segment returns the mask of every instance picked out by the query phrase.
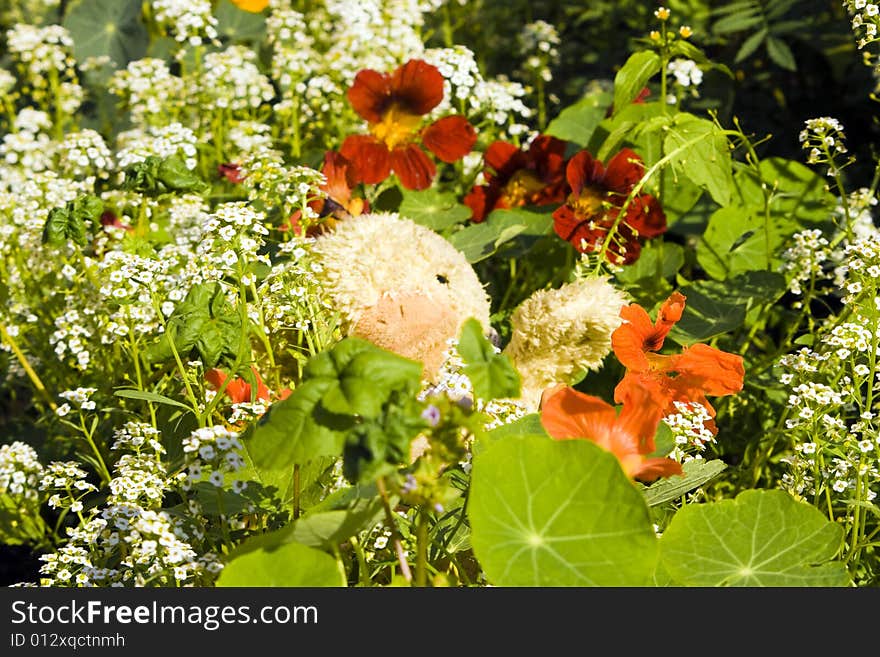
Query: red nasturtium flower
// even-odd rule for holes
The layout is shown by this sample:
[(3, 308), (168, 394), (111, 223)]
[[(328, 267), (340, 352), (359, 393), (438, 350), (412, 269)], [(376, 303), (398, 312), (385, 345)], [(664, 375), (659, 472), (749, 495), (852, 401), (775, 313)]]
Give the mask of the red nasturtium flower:
[[(725, 352), (704, 344), (696, 344), (686, 348), (680, 354), (670, 355), (658, 354), (669, 331), (681, 319), (687, 297), (676, 291), (662, 305), (653, 324), (646, 310), (635, 303), (622, 307), (620, 315), (625, 322), (612, 333), (612, 347), (617, 358), (628, 370), (615, 389), (615, 401), (626, 405), (647, 389), (653, 403), (664, 416), (675, 412), (674, 401), (700, 403), (713, 418), (716, 412), (705, 396), (723, 396), (734, 394), (742, 389), (744, 376), (743, 360), (741, 356)], [(706, 427), (715, 433), (716, 429), (713, 424)]]
[(682, 473), (681, 465), (672, 459), (660, 457), (647, 457), (656, 450), (654, 437), (662, 416), (659, 408), (651, 402), (648, 391), (634, 389), (631, 398), (623, 407), (619, 416), (614, 407), (600, 398), (582, 393), (566, 386), (556, 391), (551, 391), (542, 403), (541, 422), (552, 438), (559, 439), (583, 439), (592, 441), (616, 456), (627, 476), (645, 481), (653, 481), (659, 477)]
[(244, 181), (246, 176), (243, 173), (239, 164), (235, 163), (222, 163), (217, 166), (219, 175), (225, 178), (230, 182), (234, 184), (239, 184)]
[[(240, 377), (235, 377), (227, 386), (224, 391), (233, 404), (251, 402), (252, 392), (252, 386)], [(229, 376), (219, 368), (212, 368), (205, 373), (205, 379), (218, 390)], [(257, 383), (257, 388), (255, 398), (257, 400), (269, 401), (273, 398), (256, 369), (252, 366), (251, 368)], [(290, 390), (285, 388), (273, 397), (280, 400), (284, 399), (291, 394)]]
[[(321, 171), (324, 175), (325, 181), (319, 188), (326, 196), (309, 201), (308, 205), (322, 220), (318, 224), (309, 226), (305, 233), (309, 236), (314, 236), (334, 228), (337, 221), (349, 219), (369, 211), (369, 202), (365, 199), (353, 196), (352, 191), (357, 184), (357, 178), (353, 165), (340, 152), (326, 151)], [(298, 236), (302, 232), (301, 211), (297, 211), (290, 218), (290, 223), (286, 222), (281, 226), (282, 230), (293, 229)]]
[(654, 238), (667, 230), (665, 214), (656, 198), (646, 193), (639, 193), (634, 196), (613, 235), (609, 235), (628, 196), (641, 178), (643, 166), (641, 158), (629, 148), (624, 148), (608, 161), (607, 167), (584, 149), (573, 156), (567, 166), (566, 175), (571, 191), (565, 203), (553, 213), (555, 233), (582, 252), (601, 252), (606, 241), (610, 240), (605, 248), (606, 257), (616, 264), (630, 264), (638, 258), (641, 249), (640, 238)]
[(422, 60), (414, 59), (407, 62), (390, 74), (385, 74), (369, 69), (359, 71), (347, 95), (355, 111), (368, 122), (370, 134), (349, 136), (342, 145), (341, 153), (353, 163), (360, 183), (374, 184), (384, 181), (392, 172), (396, 173), (404, 187), (411, 190), (421, 190), (430, 186), (436, 173), (435, 164), (423, 150), (423, 146), (441, 160), (448, 163), (455, 162), (470, 152), (477, 139), (475, 129), (464, 117), (457, 115), (444, 117), (423, 128), (424, 117), (443, 100), (443, 77), (436, 67)]
[(491, 144), (484, 155), (485, 164), (492, 170), (484, 174), (487, 184), (474, 187), (462, 200), (472, 211), (472, 221), (481, 223), (492, 210), (514, 208), (529, 205), (535, 206), (562, 203), (565, 199), (565, 142), (552, 136), (538, 135), (524, 152), (509, 142), (497, 141)]

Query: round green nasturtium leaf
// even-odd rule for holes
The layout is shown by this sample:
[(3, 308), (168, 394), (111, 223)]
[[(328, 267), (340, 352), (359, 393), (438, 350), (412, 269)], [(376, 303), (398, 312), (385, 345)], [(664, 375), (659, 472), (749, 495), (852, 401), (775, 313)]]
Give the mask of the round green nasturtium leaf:
[(128, 62), (142, 58), (146, 53), (149, 41), (149, 35), (141, 18), (142, 12), (142, 0), (75, 0), (68, 5), (63, 24), (69, 31), (74, 42), (74, 55), (79, 62), (90, 56), (108, 56), (114, 68), (124, 68)]
[(345, 587), (346, 582), (334, 559), (323, 551), (297, 543), (287, 543), (275, 549), (262, 549), (247, 553), (233, 559), (226, 565), (216, 583), (217, 587)]
[(843, 527), (826, 519), (815, 507), (797, 501), (783, 490), (747, 490), (734, 499), (705, 504), (690, 504), (677, 512), (660, 540), (660, 563), (677, 585), (708, 586), (824, 586), (847, 586), (850, 580), (844, 563), (831, 560), (838, 554), (843, 537)]
[(589, 441), (556, 441), (544, 435), (525, 435), (504, 438), (474, 457), (468, 515), (471, 524), (473, 549), (490, 582), (499, 586), (648, 586), (657, 561), (657, 542), (647, 506), (641, 494), (623, 472), (615, 456)]

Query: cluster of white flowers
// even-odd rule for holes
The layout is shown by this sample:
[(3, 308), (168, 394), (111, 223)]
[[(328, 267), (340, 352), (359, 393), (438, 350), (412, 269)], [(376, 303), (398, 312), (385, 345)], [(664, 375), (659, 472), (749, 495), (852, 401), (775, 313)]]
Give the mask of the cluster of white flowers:
[(198, 155), (197, 148), (198, 138), (193, 130), (179, 123), (175, 122), (164, 126), (158, 127), (149, 126), (144, 129), (138, 128), (120, 133), (117, 138), (117, 165), (119, 169), (124, 169), (132, 164), (144, 161), (149, 155), (163, 158), (175, 155), (183, 156), (186, 167), (194, 171), (198, 162)]
[(210, 0), (150, 0), (153, 16), (158, 25), (162, 26), (170, 36), (180, 43), (186, 43), (192, 46), (199, 46), (204, 44), (205, 40), (212, 42), (217, 39), (217, 20), (214, 16)]
[[(268, 256), (260, 252), (265, 243), (264, 237), (269, 234), (269, 229), (264, 225), (265, 217), (264, 213), (256, 211), (247, 201), (220, 204), (207, 219), (206, 230), (206, 238), (199, 245), (196, 251), (208, 261), (211, 254), (219, 254), (219, 260), (214, 264), (220, 272), (233, 275), (248, 267), (250, 263), (260, 262), (268, 267), (271, 263)], [(253, 274), (246, 274), (241, 278), (244, 284), (249, 285), (254, 281)]]
[(539, 77), (543, 81), (548, 82), (552, 80), (552, 67), (559, 63), (559, 52), (558, 47), (561, 41), (557, 31), (553, 25), (542, 20), (538, 20), (525, 25), (518, 36), (519, 54), (524, 57), (524, 68), (530, 75)]
[(700, 453), (704, 451), (707, 445), (716, 442), (715, 434), (712, 430), (714, 423), (713, 419), (707, 410), (702, 404), (694, 402), (682, 402), (674, 401), (675, 412), (665, 416), (662, 421), (671, 429), (674, 440), (674, 447), (669, 456), (677, 461), (685, 463), (703, 457)]
[(144, 58), (129, 62), (125, 69), (115, 72), (109, 82), (107, 90), (125, 100), (125, 107), (129, 109), (132, 122), (137, 126), (154, 125), (163, 125), (179, 113), (183, 106), (184, 96), (183, 92), (184, 84), (182, 79), (172, 74), (166, 61), (155, 58)]
[[(71, 509), (80, 514), (80, 525), (68, 529), (69, 539), (58, 551), (43, 556), (41, 584), (45, 586), (145, 586), (204, 585), (210, 583), (222, 567), (217, 556), (209, 551), (199, 555), (199, 547), (206, 537), (198, 504), (190, 499), (191, 517), (161, 511), (161, 505), (166, 495), (187, 479), (185, 473), (169, 476), (160, 458), (164, 451), (159, 439), (159, 432), (149, 425), (141, 422), (129, 422), (114, 432), (114, 451), (124, 451), (114, 466), (114, 477), (109, 484), (110, 493), (102, 508), (93, 508), (84, 513), (80, 497), (95, 488), (82, 480), (83, 471), (70, 464), (50, 464), (53, 473), (44, 477), (44, 490), (62, 490), (67, 498), (79, 503)], [(61, 505), (63, 495), (55, 494), (56, 505)], [(72, 489), (86, 492), (77, 495)]]
[(97, 491), (97, 487), (87, 481), (88, 473), (80, 467), (78, 463), (71, 461), (66, 462), (52, 461), (43, 470), (39, 486), (42, 492), (51, 494), (48, 501), (49, 506), (53, 508), (65, 508), (74, 513), (81, 513), (84, 507), (82, 499), (91, 492)]
[(703, 72), (699, 67), (695, 61), (689, 59), (677, 58), (669, 62), (667, 69), (674, 77), (677, 83), (683, 87), (697, 87), (702, 83), (703, 77)]
[(239, 121), (227, 132), (227, 139), (232, 148), (227, 150), (232, 154), (230, 160), (234, 162), (240, 162), (255, 153), (271, 149), (274, 141), (271, 132), (271, 127), (267, 124), (254, 121)]
[(808, 229), (794, 234), (790, 239), (792, 243), (782, 254), (782, 272), (786, 275), (789, 289), (793, 294), (801, 295), (803, 291), (803, 285), (812, 282), (813, 284), (824, 276), (823, 265), (830, 255), (829, 243), (820, 229)]
[(875, 3), (867, 2), (867, 0), (843, 0), (843, 4), (852, 18), (851, 21), (852, 28), (860, 37), (858, 43), (859, 49), (863, 49), (878, 39), (878, 25), (880, 25), (880, 6)]
[(287, 344), (297, 350), (305, 341), (306, 334), (311, 332), (319, 344), (330, 344), (338, 334), (339, 319), (319, 277), (322, 265), (312, 261), (309, 252), (311, 238), (295, 238), (283, 244), (289, 259), (275, 265), (259, 286), (258, 293), (264, 322), (282, 348)]
[[(245, 462), (241, 454), (243, 448), (236, 432), (219, 425), (195, 430), (183, 442), (187, 479), (182, 483), (185, 490), (205, 480), (217, 488), (224, 486), (226, 475), (236, 472), (244, 467)], [(234, 480), (231, 485), (233, 491), (238, 493), (244, 490), (246, 482), (239, 480)]]
[(288, 217), (298, 210), (302, 212), (305, 218), (309, 218), (314, 212), (308, 206), (309, 201), (322, 195), (318, 188), (327, 181), (322, 173), (309, 167), (301, 166), (287, 166), (279, 152), (262, 149), (245, 158), (241, 164), (241, 169), (244, 176), (243, 186), (247, 189), (249, 202), (260, 202), (266, 210), (279, 209), (284, 217)]
[(461, 110), (473, 124), (485, 119), (500, 127), (509, 136), (523, 136), (529, 132), (525, 123), (534, 113), (522, 100), (527, 94), (527, 90), (519, 83), (504, 78), (486, 79), (481, 73), (473, 52), (465, 46), (458, 45), (450, 48), (434, 48), (425, 50), (423, 59), (438, 68), (444, 79), (444, 98), (432, 112), (431, 117), (443, 116), (453, 110)]
[(28, 82), (38, 88), (47, 88), (49, 78), (60, 76), (73, 77), (75, 61), (72, 55), (73, 40), (68, 30), (60, 25), (49, 25), (42, 27), (20, 23), (6, 32), (6, 44), (9, 52), (22, 68)]
[[(813, 164), (828, 163), (832, 162), (834, 157), (848, 152), (844, 143), (845, 135), (843, 126), (838, 119), (826, 116), (805, 120), (805, 127), (799, 134), (799, 139), (804, 149), (808, 151), (808, 163)], [(829, 175), (833, 169), (829, 167)]]
[[(484, 426), (487, 431), (515, 421), (528, 414), (530, 409), (524, 401), (516, 399), (495, 399), (486, 401), (480, 398), (475, 398), (472, 382), (463, 371), (464, 363), (458, 351), (456, 339), (450, 339), (434, 384), (424, 384), (418, 399), (423, 400), (432, 395), (442, 395), (459, 404), (473, 405), (475, 409), (488, 415), (488, 420)], [(501, 351), (494, 347), (496, 354)]]
[(0, 446), (0, 496), (7, 496), (17, 506), (26, 507), (25, 512), (40, 500), (39, 483), (42, 479), (43, 467), (39, 461), (36, 451), (30, 446), (20, 441), (16, 441), (12, 443)]
[(91, 176), (101, 179), (108, 179), (114, 167), (113, 157), (103, 138), (96, 130), (86, 129), (81, 131), (68, 133), (57, 147), (58, 164), (62, 174), (75, 179), (81, 179)]
[(209, 53), (204, 57), (204, 70), (201, 76), (197, 78), (197, 91), (201, 106), (205, 108), (238, 111), (252, 110), (273, 99), (276, 94), (269, 79), (260, 72), (256, 64), (258, 55), (251, 49), (243, 46), (236, 45), (219, 52)]

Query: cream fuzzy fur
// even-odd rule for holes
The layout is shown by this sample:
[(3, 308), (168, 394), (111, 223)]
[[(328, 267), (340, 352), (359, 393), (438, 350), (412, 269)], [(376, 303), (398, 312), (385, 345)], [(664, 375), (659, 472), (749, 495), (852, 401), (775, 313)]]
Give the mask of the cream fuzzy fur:
[(312, 250), (322, 268), (326, 289), (333, 303), (343, 316), (345, 333), (370, 339), (383, 347), (425, 362), (427, 371), (435, 369), (447, 339), (457, 338), (463, 323), (474, 316), (488, 333), (490, 329), (490, 302), (485, 290), (466, 258), (445, 239), (434, 231), (392, 213), (372, 213), (339, 223), (334, 231), (317, 238)]
[(582, 371), (598, 369), (611, 348), (611, 334), (621, 323), (620, 310), (627, 301), (623, 293), (615, 288), (604, 278), (578, 279), (557, 289), (537, 291), (519, 305), (511, 317), (513, 329), (510, 342), (504, 351), (511, 359), (521, 374), (523, 382), (523, 399), (532, 407), (537, 408), (543, 389), (555, 384), (569, 384), (574, 376)]

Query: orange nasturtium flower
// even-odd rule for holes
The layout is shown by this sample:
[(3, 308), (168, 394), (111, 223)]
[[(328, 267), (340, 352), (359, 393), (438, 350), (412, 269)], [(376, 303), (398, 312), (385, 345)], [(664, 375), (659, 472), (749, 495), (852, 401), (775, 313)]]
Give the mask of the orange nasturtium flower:
[[(306, 232), (307, 236), (312, 237), (334, 229), (338, 221), (351, 219), (369, 211), (369, 204), (367, 200), (353, 195), (352, 191), (356, 184), (357, 175), (352, 164), (340, 152), (326, 151), (321, 171), (324, 175), (326, 181), (318, 187), (324, 193), (324, 197), (311, 200), (308, 205), (320, 219), (319, 223), (309, 226)], [(302, 233), (301, 211), (297, 210), (281, 227), (282, 230), (292, 229), (297, 236)]]
[(542, 404), (541, 421), (550, 436), (556, 439), (585, 439), (594, 442), (617, 457), (623, 470), (628, 477), (651, 482), (662, 476), (682, 474), (681, 464), (671, 459), (662, 457), (648, 457), (655, 449), (654, 437), (662, 416), (661, 411), (651, 400), (649, 390), (633, 389), (631, 397), (618, 415), (615, 408), (600, 398), (579, 392), (570, 387), (562, 387), (556, 391), (549, 391)]
[(406, 189), (421, 190), (430, 186), (436, 173), (436, 166), (424, 151), (423, 146), (441, 160), (448, 163), (456, 162), (470, 152), (477, 139), (476, 131), (464, 117), (457, 115), (444, 117), (423, 128), (424, 117), (443, 100), (443, 76), (436, 67), (422, 60), (412, 59), (388, 75), (367, 68), (359, 72), (347, 94), (354, 110), (368, 122), (370, 134), (348, 136), (339, 151), (354, 165), (360, 183), (374, 184), (384, 181), (394, 171)]
[[(713, 418), (716, 412), (705, 395), (722, 396), (738, 393), (743, 387), (744, 370), (742, 357), (702, 344), (696, 344), (686, 348), (679, 354), (669, 355), (658, 354), (669, 331), (681, 319), (687, 297), (676, 291), (661, 305), (656, 321), (652, 323), (647, 312), (637, 303), (622, 307), (620, 315), (624, 321), (612, 335), (612, 347), (617, 358), (628, 370), (615, 390), (615, 401), (625, 405), (644, 390), (649, 390), (654, 404), (658, 406), (664, 416), (675, 412), (674, 401), (700, 403)], [(715, 426), (706, 426), (715, 433)]]
[(270, 0), (230, 0), (234, 5), (240, 9), (253, 13), (261, 13), (268, 5)]
[[(239, 377), (235, 377), (227, 386), (224, 391), (233, 404), (251, 402), (252, 390), (251, 385)], [(217, 389), (221, 387), (228, 377), (226, 373), (216, 367), (206, 371), (205, 379)], [(257, 383), (256, 400), (269, 401), (272, 396), (256, 369), (251, 367)], [(292, 393), (288, 388), (274, 396), (278, 399), (284, 399)]]

